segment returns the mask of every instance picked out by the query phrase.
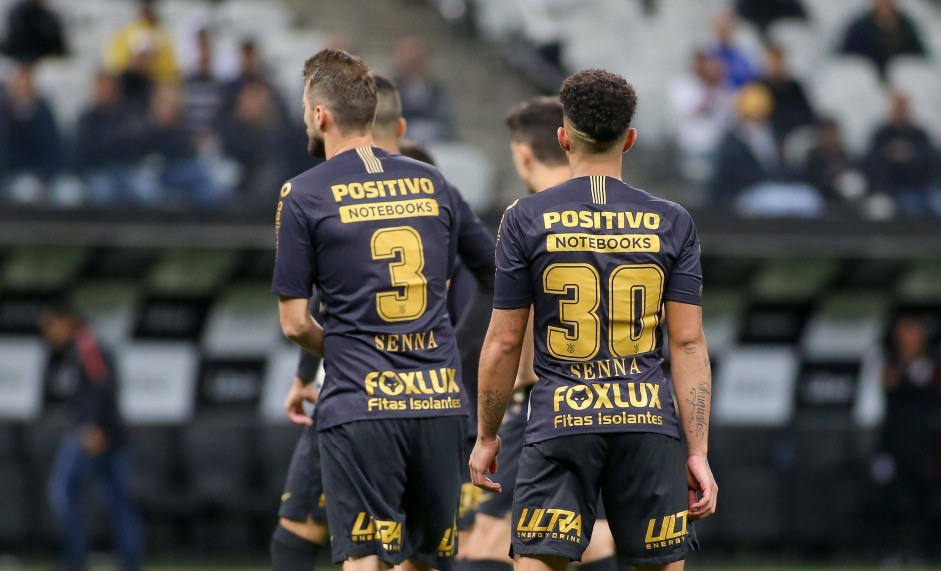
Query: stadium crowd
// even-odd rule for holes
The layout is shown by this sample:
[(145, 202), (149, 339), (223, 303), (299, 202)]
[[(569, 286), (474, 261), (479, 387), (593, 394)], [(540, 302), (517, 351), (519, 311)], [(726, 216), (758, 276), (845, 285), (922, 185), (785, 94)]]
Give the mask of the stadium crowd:
[[(313, 165), (306, 151), (304, 127), (295, 102), (286, 100), (264, 60), (261, 45), (252, 38), (243, 38), (235, 54), (219, 54), (210, 24), (196, 29), (193, 54), (182, 53), (173, 33), (161, 25), (157, 0), (139, 1), (137, 18), (116, 32), (106, 49), (86, 106), (71, 131), (59, 123), (56, 112), (34, 81), (34, 68), (39, 60), (68, 54), (68, 37), (58, 15), (41, 0), (20, 0), (9, 13), (3, 52), (12, 62), (0, 93), (0, 194), (5, 202), (124, 207), (130, 205), (195, 208), (271, 206), (270, 192), (287, 178)], [(412, 139), (422, 141), (454, 138), (453, 108), (447, 91), (427, 74), (424, 43), (418, 38), (402, 38), (396, 47), (396, 71)]]
[[(250, 207), (269, 203), (269, 190), (311, 161), (304, 152), (302, 125), (267, 63), (264, 43), (245, 37), (235, 50), (220, 49), (211, 23), (198, 28), (188, 46), (177, 45), (179, 35), (161, 25), (159, 0), (140, 0), (136, 18), (117, 31), (105, 47), (90, 95), (76, 94), (80, 100), (90, 100), (75, 125), (64, 124), (34, 79), (35, 62), (69, 54), (69, 30), (44, 0), (18, 0), (6, 16), (6, 35), (1, 45), (9, 70), (0, 89), (0, 200), (10, 203), (107, 206), (156, 205), (184, 208)], [(810, 19), (804, 0), (735, 0), (734, 9), (714, 15), (712, 39), (692, 52), (688, 71), (677, 70), (665, 90), (667, 107), (675, 125), (668, 144), (676, 150), (677, 184), (695, 188), (701, 206), (748, 215), (817, 216), (827, 214), (881, 218), (941, 215), (940, 173), (935, 166), (939, 151), (927, 128), (916, 119), (911, 95), (892, 86), (888, 70), (895, 57), (930, 57), (919, 24), (893, 0), (873, 0), (870, 8), (851, 19), (833, 42), (834, 50), (868, 60), (881, 81), (887, 112), (863, 149), (845, 143), (845, 122), (817, 108), (806, 84), (789, 67), (789, 52), (767, 32), (780, 19)], [(455, 139), (455, 105), (446, 87), (429, 75), (426, 48), (419, 38), (402, 38), (392, 51), (410, 137), (420, 142)], [(760, 32), (763, 54), (740, 42), (740, 19)], [(565, 44), (541, 43), (540, 51), (558, 64)], [(649, 14), (657, 12), (660, 1), (639, 2)]]

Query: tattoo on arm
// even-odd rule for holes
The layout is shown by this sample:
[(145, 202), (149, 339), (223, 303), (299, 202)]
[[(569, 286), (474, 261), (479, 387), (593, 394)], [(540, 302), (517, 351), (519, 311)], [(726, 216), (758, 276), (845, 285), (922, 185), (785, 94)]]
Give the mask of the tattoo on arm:
[(692, 406), (692, 410), (687, 419), (687, 424), (693, 431), (700, 440), (705, 440), (708, 429), (707, 407), (710, 395), (710, 384), (704, 382), (690, 390), (689, 394), (686, 398), (686, 402)]
[(509, 396), (498, 391), (486, 390), (488, 391), (482, 391), (479, 406), (480, 421), (486, 426), (491, 433), (495, 434), (499, 428), (503, 417)]

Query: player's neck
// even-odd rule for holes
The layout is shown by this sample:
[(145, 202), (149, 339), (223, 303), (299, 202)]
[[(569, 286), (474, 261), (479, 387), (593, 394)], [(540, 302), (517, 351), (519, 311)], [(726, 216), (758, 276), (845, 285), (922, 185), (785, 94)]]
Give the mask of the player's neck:
[(571, 178), (575, 178), (589, 176), (606, 176), (620, 180), (622, 175), (622, 154), (607, 153), (602, 155), (591, 155), (576, 153), (571, 153), (569, 158), (570, 162), (570, 172)]
[(390, 153), (395, 154), (400, 154), (399, 142), (399, 138), (385, 139), (387, 138), (376, 137), (374, 140), (373, 145)]
[(570, 179), (570, 174), (569, 165), (555, 167), (545, 167), (533, 173), (531, 183), (532, 188), (539, 192), (563, 183)]
[(326, 156), (328, 160), (341, 153), (361, 147), (368, 147), (375, 146), (371, 133), (364, 134), (338, 135), (335, 139), (327, 139), (326, 137), (324, 142), (325, 146)]

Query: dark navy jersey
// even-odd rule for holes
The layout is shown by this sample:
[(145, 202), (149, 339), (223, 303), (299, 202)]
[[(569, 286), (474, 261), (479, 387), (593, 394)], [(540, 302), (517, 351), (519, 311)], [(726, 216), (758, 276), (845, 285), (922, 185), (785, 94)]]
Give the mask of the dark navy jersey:
[(447, 284), (458, 253), (471, 271), (493, 267), (493, 239), (460, 196), (433, 166), (372, 147), (363, 147), (338, 154), (326, 162), (292, 179), (282, 187), (276, 222), (278, 241), (272, 292), (284, 298), (308, 298), (315, 286), (324, 305), (325, 380), (318, 405), (317, 424), (321, 430), (355, 420), (460, 415), (466, 415), (467, 397), (461, 385), (460, 361), (446, 305)]
[(613, 178), (596, 176), (576, 178), (537, 194), (520, 199), (506, 210), (497, 239), (494, 308), (511, 309), (534, 305), (535, 370), (539, 379), (532, 393), (526, 440), (532, 442), (574, 433), (640, 431), (679, 436), (674, 404), (662, 367), (662, 340), (659, 326), (664, 300), (701, 305), (702, 280), (697, 232), (689, 214), (679, 205), (653, 196)]

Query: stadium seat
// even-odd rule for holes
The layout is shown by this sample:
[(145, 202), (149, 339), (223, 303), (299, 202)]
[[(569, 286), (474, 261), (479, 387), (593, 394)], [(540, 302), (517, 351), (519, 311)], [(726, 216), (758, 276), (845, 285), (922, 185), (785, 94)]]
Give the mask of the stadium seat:
[(266, 423), (281, 424), (288, 422), (283, 406), (284, 400), (293, 382), (296, 373), (299, 355), (297, 347), (285, 345), (271, 352), (268, 360), (259, 412), (261, 420)]
[(113, 348), (129, 339), (132, 330), (135, 307), (139, 294), (136, 286), (131, 283), (119, 283), (92, 282), (83, 284), (76, 289), (72, 296), (73, 303), (86, 317), (90, 319), (99, 337)]
[(814, 24), (799, 20), (782, 20), (772, 23), (768, 30), (768, 34), (771, 40), (785, 50), (791, 71), (795, 76), (804, 80), (810, 78), (823, 55), (829, 50), (830, 46), (826, 45), (826, 35)]
[(935, 60), (914, 56), (899, 56), (892, 59), (888, 68), (888, 80), (892, 87), (909, 96), (911, 104), (911, 111), (916, 122), (925, 127), (936, 141), (941, 140), (941, 118), (936, 111), (941, 105), (941, 73)]
[(711, 356), (721, 356), (725, 354), (731, 349), (737, 338), (741, 322), (741, 315), (744, 303), (741, 296), (737, 292), (731, 291), (714, 291), (710, 290), (703, 306), (703, 327), (708, 343), (709, 351)]
[(30, 530), (30, 510), (29, 499), (31, 492), (26, 474), (22, 471), (22, 465), (10, 462), (2, 462), (0, 466), (0, 498), (3, 498), (3, 509), (0, 509), (0, 545), (17, 544), (26, 538)]
[(818, 66), (809, 83), (809, 95), (812, 103), (819, 112), (829, 115), (836, 119), (840, 125), (845, 143), (851, 152), (858, 153), (865, 151), (873, 129), (886, 117), (886, 96), (874, 66), (870, 61), (860, 57), (840, 55), (828, 58)]
[(260, 444), (261, 458), (265, 467), (265, 491), (264, 496), (272, 506), (276, 506), (278, 499), (283, 491), (291, 458), (296, 444), (303, 429), (299, 426), (292, 424), (271, 424), (262, 426)]
[(897, 294), (900, 301), (907, 302), (932, 303), (941, 303), (941, 263), (933, 260), (923, 260), (913, 265), (910, 270), (903, 275), (898, 283)]
[(266, 355), (273, 348), (282, 343), (283, 338), (274, 301), (263, 284), (234, 287), (225, 294), (212, 306), (207, 321), (203, 337), (203, 346), (206, 354), (215, 357), (249, 356), (254, 357)]
[(127, 427), (126, 444), (130, 454), (131, 482), (136, 498), (140, 501), (142, 510), (150, 517), (176, 517), (191, 514), (193, 497), (185, 488), (185, 474), (179, 434), (175, 428), (167, 425), (141, 424), (133, 424)]
[(73, 279), (86, 261), (89, 253), (85, 248), (56, 246), (20, 246), (13, 248), (5, 260), (0, 278), (0, 288), (7, 291), (11, 290), (35, 292), (47, 292), (60, 290), (73, 283)]
[(719, 528), (723, 537), (737, 545), (748, 544), (780, 544), (785, 538), (788, 526), (787, 518), (789, 495), (789, 488), (784, 477), (768, 467), (736, 467), (719, 473), (721, 487), (720, 506), (715, 516), (714, 525)]
[(290, 27), (290, 15), (280, 2), (249, 0), (229, 0), (220, 6), (216, 20), (219, 25), (243, 37), (250, 37), (259, 40), (282, 33)]
[(825, 37), (833, 38), (834, 45), (838, 44), (846, 27), (854, 17), (865, 13), (869, 6), (869, 0), (841, 0), (837, 1), (829, 0), (806, 0), (804, 3), (812, 20), (822, 27)]
[(453, 142), (436, 142), (427, 144), (428, 150), (435, 160), (441, 172), (458, 190), (471, 207), (478, 212), (486, 210), (490, 205), (495, 196), (493, 185), (494, 179), (494, 170), (490, 161), (479, 148), (467, 143)]
[(212, 293), (228, 276), (236, 266), (238, 252), (231, 250), (218, 250), (173, 249), (162, 252), (159, 260), (155, 262), (147, 278), (149, 291), (156, 294), (191, 297), (196, 297)]
[(499, 41), (504, 40), (518, 32), (522, 27), (522, 14), (517, 2), (504, 0), (474, 0), (474, 10), (475, 22), (488, 38), (493, 41)]
[(807, 355), (815, 357), (860, 357), (866, 352), (878, 347), (888, 306), (885, 295), (877, 293), (845, 293), (841, 292), (823, 301), (818, 309), (809, 320), (802, 344), (803, 352)]
[(2, 398), (0, 398), (0, 422), (21, 421), (28, 421), (36, 419), (40, 413), (42, 405), (43, 376), (47, 360), (47, 352), (42, 342), (35, 338), (15, 336), (2, 336), (0, 340), (0, 384), (2, 384)]
[(789, 259), (782, 258), (769, 261), (757, 274), (752, 283), (752, 289), (755, 299), (777, 302), (804, 302), (813, 300), (837, 273), (838, 267), (834, 260), (822, 258)]
[(162, 423), (173, 424), (185, 422), (191, 417), (194, 406), (198, 358), (195, 348), (185, 343), (161, 342), (138, 342), (121, 349), (117, 357), (120, 385), (119, 402), (122, 415), (127, 421), (134, 423)]
[(713, 410), (715, 424), (733, 426), (760, 426), (773, 427), (786, 425), (792, 416), (794, 401), (794, 388), (798, 367), (798, 357), (789, 346), (740, 347), (727, 353), (715, 379)]
[(197, 505), (210, 509), (222, 508), (237, 513), (258, 513), (271, 500), (258, 497), (257, 436), (253, 417), (240, 414), (206, 415), (195, 419), (183, 428), (183, 451), (191, 490)]

